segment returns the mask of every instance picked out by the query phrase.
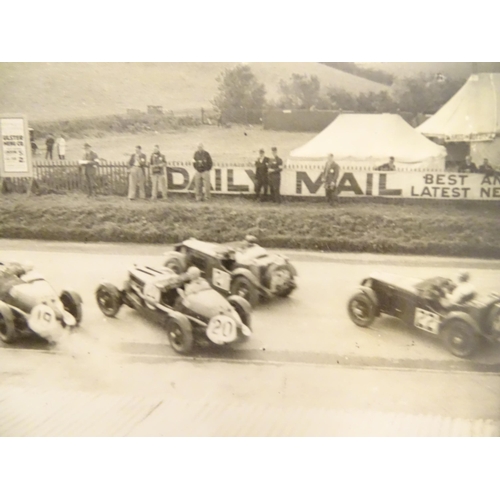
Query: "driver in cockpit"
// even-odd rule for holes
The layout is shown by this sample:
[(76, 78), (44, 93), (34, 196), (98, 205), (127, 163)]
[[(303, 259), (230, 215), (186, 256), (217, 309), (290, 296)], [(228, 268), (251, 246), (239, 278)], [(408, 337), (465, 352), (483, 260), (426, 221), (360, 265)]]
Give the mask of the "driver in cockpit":
[(470, 274), (466, 271), (460, 271), (457, 276), (457, 285), (451, 292), (446, 294), (446, 296), (440, 299), (441, 306), (447, 309), (457, 305), (462, 305), (474, 299), (476, 292), (474, 285), (470, 281)]

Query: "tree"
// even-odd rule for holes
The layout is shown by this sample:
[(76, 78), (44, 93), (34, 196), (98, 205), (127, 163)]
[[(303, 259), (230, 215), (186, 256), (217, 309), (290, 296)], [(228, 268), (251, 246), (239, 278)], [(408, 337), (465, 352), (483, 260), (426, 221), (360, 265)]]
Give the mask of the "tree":
[(282, 96), (279, 102), (280, 107), (291, 109), (309, 109), (319, 103), (321, 97), (320, 94), (320, 82), (317, 76), (313, 75), (312, 76), (297, 74), (293, 73), (288, 82), (280, 80), (279, 85)]
[(212, 102), (213, 105), (220, 114), (222, 121), (230, 121), (238, 123), (259, 123), (263, 109), (266, 103), (265, 97), (266, 91), (265, 86), (259, 82), (248, 65), (240, 65), (227, 69), (220, 74), (216, 80), (219, 84), (217, 93)]

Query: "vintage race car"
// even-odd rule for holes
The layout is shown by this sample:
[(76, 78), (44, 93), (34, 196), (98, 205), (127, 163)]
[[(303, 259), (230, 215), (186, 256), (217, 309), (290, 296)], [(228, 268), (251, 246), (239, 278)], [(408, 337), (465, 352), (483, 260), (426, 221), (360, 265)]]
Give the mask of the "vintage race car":
[(56, 340), (63, 327), (72, 327), (78, 325), (82, 319), (82, 300), (79, 294), (73, 291), (65, 290), (58, 295), (46, 280), (33, 270), (33, 266), (10, 262), (8, 263), (0, 263), (0, 340), (6, 343), (11, 343), (20, 338), (37, 334), (49, 340)]
[(244, 241), (221, 244), (206, 242), (191, 238), (175, 246), (175, 251), (166, 253), (165, 265), (178, 273), (182, 273), (190, 266), (195, 266), (200, 269), (203, 277), (208, 280), (214, 289), (226, 295), (238, 295), (248, 300), (253, 307), (258, 305), (260, 298), (269, 298), (273, 296), (287, 297), (296, 287), (295, 278), (297, 274), (295, 267), (282, 255), (270, 253), (256, 243), (255, 237), (247, 236)]
[(191, 352), (195, 343), (221, 345), (237, 343), (245, 341), (251, 336), (251, 305), (241, 297), (237, 296), (224, 297), (217, 292), (201, 277), (198, 269), (192, 268), (198, 273), (198, 277), (192, 275), (191, 271), (178, 276), (172, 269), (163, 267), (135, 266), (128, 271), (128, 277), (122, 290), (109, 283), (101, 283), (96, 291), (97, 304), (105, 316), (114, 317), (124, 304), (162, 325), (166, 330), (171, 346), (177, 353), (184, 354)]
[(358, 326), (367, 327), (382, 313), (399, 318), (407, 324), (432, 335), (441, 338), (448, 350), (456, 356), (466, 358), (472, 356), (482, 338), (495, 342), (500, 342), (500, 296), (494, 293), (483, 297), (473, 297), (463, 304), (446, 307), (441, 306), (440, 298), (444, 296), (444, 292), (453, 288), (451, 280), (438, 277), (427, 280), (407, 278), (386, 273), (372, 273), (369, 277), (363, 280), (358, 290), (348, 301), (348, 313), (353, 322)]

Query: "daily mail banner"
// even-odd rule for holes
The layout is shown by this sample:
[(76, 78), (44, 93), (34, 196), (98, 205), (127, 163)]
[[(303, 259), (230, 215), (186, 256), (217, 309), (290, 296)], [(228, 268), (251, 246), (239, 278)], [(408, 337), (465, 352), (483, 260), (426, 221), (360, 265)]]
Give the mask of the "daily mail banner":
[[(500, 200), (500, 172), (493, 176), (487, 176), (480, 174), (429, 172), (341, 172), (338, 183), (339, 197), (376, 197), (455, 200), (459, 199), (480, 200)], [(285, 196), (319, 197), (325, 195), (324, 186), (321, 181), (321, 170), (285, 168), (281, 174), (281, 194)], [(253, 168), (214, 167), (211, 172), (212, 190), (216, 193), (249, 195), (254, 193), (255, 172)], [(169, 190), (181, 192), (193, 189), (194, 168), (187, 166), (169, 166), (167, 170)]]

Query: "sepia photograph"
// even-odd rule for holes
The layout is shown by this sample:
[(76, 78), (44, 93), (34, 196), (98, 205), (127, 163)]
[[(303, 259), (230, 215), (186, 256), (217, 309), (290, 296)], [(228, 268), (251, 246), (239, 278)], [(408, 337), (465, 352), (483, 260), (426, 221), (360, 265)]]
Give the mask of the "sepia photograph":
[[(19, 27), (7, 23), (0, 36), (0, 209), (0, 463), (8, 499), (29, 498), (43, 491), (60, 498), (192, 498), (209, 495), (221, 498), (364, 498), (382, 494), (387, 498), (487, 498), (486, 477), (494, 478), (493, 446), (500, 431), (500, 65), (488, 50), (466, 51), (467, 40), (483, 34), (467, 32), (468, 14), (451, 28), (423, 1), (412, 16), (374, 5), (335, 7), (321, 20), (319, 4), (281, 7), (258, 2), (235, 9), (224, 1), (167, 8), (149, 3), (116, 9), (90, 1), (71, 16), (62, 2), (50, 2), (25, 15), (19, 6), (1, 10), (34, 19)], [(482, 41), (486, 47), (493, 34), (487, 20)], [(335, 58), (358, 62), (323, 62)]]
[(500, 63), (1, 63), (0, 64), (1, 196), (0, 330), (2, 367), (0, 435), (9, 436), (499, 436), (500, 355)]

